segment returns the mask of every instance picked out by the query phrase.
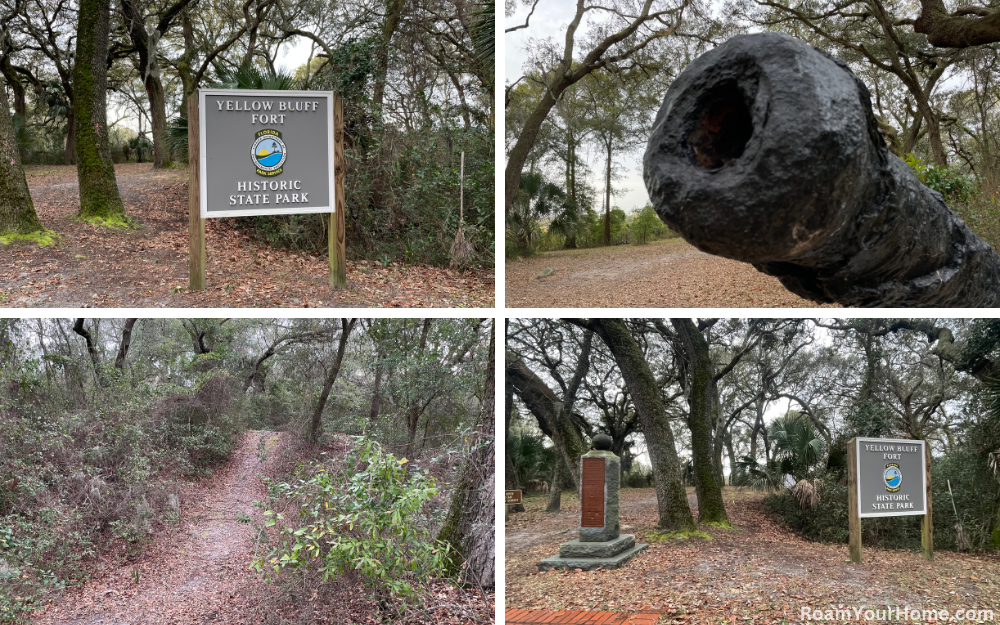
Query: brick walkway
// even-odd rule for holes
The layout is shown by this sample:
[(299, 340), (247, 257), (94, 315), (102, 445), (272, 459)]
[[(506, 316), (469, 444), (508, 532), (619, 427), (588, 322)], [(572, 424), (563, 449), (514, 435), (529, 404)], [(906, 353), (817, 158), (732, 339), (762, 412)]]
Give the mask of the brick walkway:
[(599, 611), (569, 611), (529, 610), (509, 608), (505, 612), (505, 623), (523, 625), (654, 625), (659, 617), (659, 613), (645, 611), (632, 614), (627, 614)]

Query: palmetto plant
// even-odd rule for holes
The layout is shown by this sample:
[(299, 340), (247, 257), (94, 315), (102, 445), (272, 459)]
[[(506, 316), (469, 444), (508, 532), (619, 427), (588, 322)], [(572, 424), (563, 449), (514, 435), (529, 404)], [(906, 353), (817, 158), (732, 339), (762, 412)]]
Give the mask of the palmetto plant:
[(542, 436), (515, 430), (510, 433), (507, 442), (506, 452), (514, 467), (519, 482), (522, 486), (534, 479), (546, 479), (550, 473), (555, 457), (553, 449), (544, 447)]
[[(297, 86), (293, 75), (282, 72), (272, 72), (250, 64), (244, 64), (235, 69), (224, 68), (217, 72), (217, 80), (208, 86), (212, 88), (231, 89), (282, 90), (291, 90)], [(188, 160), (188, 122), (186, 117), (178, 117), (169, 121), (167, 125), (167, 143), (172, 152), (183, 160)]]
[(823, 442), (816, 434), (811, 423), (801, 418), (787, 416), (772, 423), (770, 435), (775, 444), (781, 472), (791, 474), (797, 478), (803, 477), (810, 467), (816, 464), (821, 457), (823, 449)]
[(521, 176), (517, 193), (508, 218), (508, 228), (516, 246), (532, 250), (537, 239), (541, 234), (540, 219), (553, 212), (566, 201), (565, 193), (559, 186), (546, 180), (541, 172), (528, 172)]

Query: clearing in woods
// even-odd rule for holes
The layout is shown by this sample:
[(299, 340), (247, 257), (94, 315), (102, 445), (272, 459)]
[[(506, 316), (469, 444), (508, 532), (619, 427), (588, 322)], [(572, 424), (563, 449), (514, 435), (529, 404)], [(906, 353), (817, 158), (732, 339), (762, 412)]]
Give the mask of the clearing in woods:
[(333, 292), (328, 285), (329, 267), (325, 244), (312, 253), (297, 252), (270, 246), (235, 228), (232, 219), (206, 219), (207, 289), (189, 293), (188, 195), (187, 168), (152, 171), (148, 164), (116, 164), (117, 183), (127, 211), (139, 224), (138, 230), (122, 231), (75, 220), (79, 207), (77, 174), (74, 166), (26, 166), (25, 171), (34, 206), (44, 226), (60, 236), (59, 244), (43, 247), (22, 241), (0, 246), (0, 307), (268, 307), (492, 307), (494, 303), (494, 274), (492, 270), (460, 271), (427, 265), (348, 260), (348, 290)]
[[(699, 527), (713, 538), (656, 540), (657, 507), (655, 489), (622, 489), (621, 494), (622, 533), (636, 534), (637, 542), (650, 542), (650, 547), (619, 570), (538, 572), (535, 563), (558, 552), (559, 544), (577, 537), (579, 508), (576, 494), (563, 492), (561, 513), (545, 514), (546, 495), (525, 498), (526, 513), (511, 514), (505, 531), (506, 612), (522, 609), (613, 611), (617, 613), (651, 612), (661, 614), (658, 623), (802, 623), (801, 609), (850, 609), (852, 621), (856, 621), (854, 609), (917, 608), (955, 611), (959, 609), (994, 610), (995, 621), (1000, 619), (1000, 556), (938, 551), (930, 564), (914, 552), (864, 547), (862, 564), (850, 564), (847, 544), (823, 544), (806, 541), (773, 520), (762, 508), (762, 494), (726, 486), (723, 493), (733, 530)], [(689, 490), (689, 502), (693, 502), (693, 488)]]
[(506, 307), (624, 307), (656, 307), (673, 308), (696, 307), (834, 307), (811, 302), (790, 292), (775, 278), (759, 272), (749, 264), (703, 253), (680, 238), (673, 238), (642, 245), (626, 245), (540, 253), (530, 258), (506, 262)]
[[(95, 579), (71, 591), (31, 619), (37, 625), (153, 625), (205, 623), (252, 625), (271, 624), (341, 623), (372, 624), (385, 622), (377, 604), (358, 583), (339, 577), (317, 590), (298, 583), (292, 590), (265, 581), (249, 568), (256, 549), (268, 549), (266, 545), (257, 547), (257, 526), (262, 514), (252, 503), (266, 498), (266, 489), (260, 475), (274, 477), (286, 456), (281, 449), (291, 444), (289, 434), (253, 431), (244, 434), (231, 458), (208, 479), (200, 481), (181, 496), (181, 523), (178, 530), (158, 536), (135, 563), (123, 566), (107, 561)], [(458, 589), (444, 582), (436, 582), (432, 594), (435, 600), (418, 615), (399, 622), (411, 624), (493, 623), (493, 601), (479, 591)], [(338, 436), (327, 453), (343, 455), (348, 451), (350, 439)]]

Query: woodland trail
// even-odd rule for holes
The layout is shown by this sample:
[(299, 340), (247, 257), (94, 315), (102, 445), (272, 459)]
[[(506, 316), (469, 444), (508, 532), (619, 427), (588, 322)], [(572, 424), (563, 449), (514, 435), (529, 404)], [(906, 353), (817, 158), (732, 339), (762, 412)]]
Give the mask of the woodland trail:
[(1000, 617), (1000, 556), (937, 551), (933, 563), (923, 561), (918, 552), (864, 547), (862, 564), (849, 563), (847, 544), (825, 544), (808, 541), (780, 524), (763, 510), (761, 493), (726, 487), (723, 494), (733, 529), (702, 527), (712, 538), (656, 541), (657, 512), (654, 489), (622, 489), (621, 511), (622, 533), (636, 534), (636, 541), (650, 543), (650, 547), (619, 570), (537, 572), (536, 562), (557, 553), (560, 543), (574, 539), (578, 525), (579, 505), (575, 494), (563, 492), (561, 513), (545, 514), (546, 496), (525, 498), (527, 512), (512, 515), (505, 532), (506, 610), (606, 610), (625, 614), (647, 609), (661, 615), (659, 623), (800, 623), (802, 607), (825, 610), (841, 606), (852, 609), (895, 607), (925, 609), (991, 609)]
[(116, 164), (116, 180), (127, 211), (140, 227), (121, 231), (76, 220), (79, 204), (77, 173), (73, 166), (27, 166), (26, 175), (33, 202), (43, 226), (59, 235), (57, 244), (45, 247), (24, 241), (0, 246), (0, 305), (7, 307), (326, 307), (492, 307), (494, 303), (494, 272), (490, 270), (461, 271), (427, 265), (348, 260), (348, 289), (335, 292), (328, 287), (329, 266), (324, 246), (308, 245), (317, 252), (292, 251), (267, 245), (229, 219), (206, 219), (206, 289), (189, 293), (188, 194), (187, 169), (152, 170), (151, 164)]
[[(834, 307), (815, 303), (792, 294), (775, 278), (759, 272), (749, 264), (703, 253), (678, 237), (639, 246), (627, 245), (540, 253), (534, 257), (506, 262), (506, 307), (659, 307), (672, 308), (697, 307)], [(556, 272), (548, 277), (537, 277), (552, 270)]]
[(259, 623), (265, 621), (264, 582), (250, 570), (255, 530), (251, 523), (241, 523), (236, 519), (239, 514), (259, 518), (260, 512), (251, 505), (253, 501), (265, 499), (266, 489), (258, 474), (266, 471), (273, 455), (262, 461), (260, 452), (274, 450), (283, 434), (258, 431), (245, 433), (232, 457), (209, 478), (195, 486), (202, 497), (181, 501), (182, 530), (167, 541), (158, 541), (134, 564), (111, 569), (77, 591), (72, 591), (32, 620), (39, 625), (155, 625), (203, 623)]

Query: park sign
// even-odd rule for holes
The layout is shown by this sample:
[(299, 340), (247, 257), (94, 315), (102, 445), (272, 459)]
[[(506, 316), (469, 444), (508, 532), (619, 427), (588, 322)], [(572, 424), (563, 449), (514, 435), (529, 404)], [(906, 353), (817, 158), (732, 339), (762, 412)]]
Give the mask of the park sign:
[(333, 92), (278, 90), (210, 89), (196, 89), (188, 98), (190, 291), (204, 290), (206, 283), (205, 218), (286, 214), (329, 213), (328, 241), (331, 289), (346, 288), (345, 164), (342, 98)]
[(333, 92), (314, 91), (220, 89), (200, 89), (199, 94), (200, 124), (201, 212), (202, 218), (335, 212)]
[(862, 536), (861, 519), (871, 517), (908, 516), (921, 515), (921, 541), (923, 558), (933, 560), (933, 531), (929, 460), (925, 441), (875, 438), (854, 438), (847, 443), (848, 459), (849, 548), (851, 561), (860, 562), (862, 558)]
[(855, 438), (857, 449), (856, 456), (858, 483), (859, 516), (863, 518), (912, 515), (922, 515), (926, 513), (926, 462), (924, 441), (891, 439)]

